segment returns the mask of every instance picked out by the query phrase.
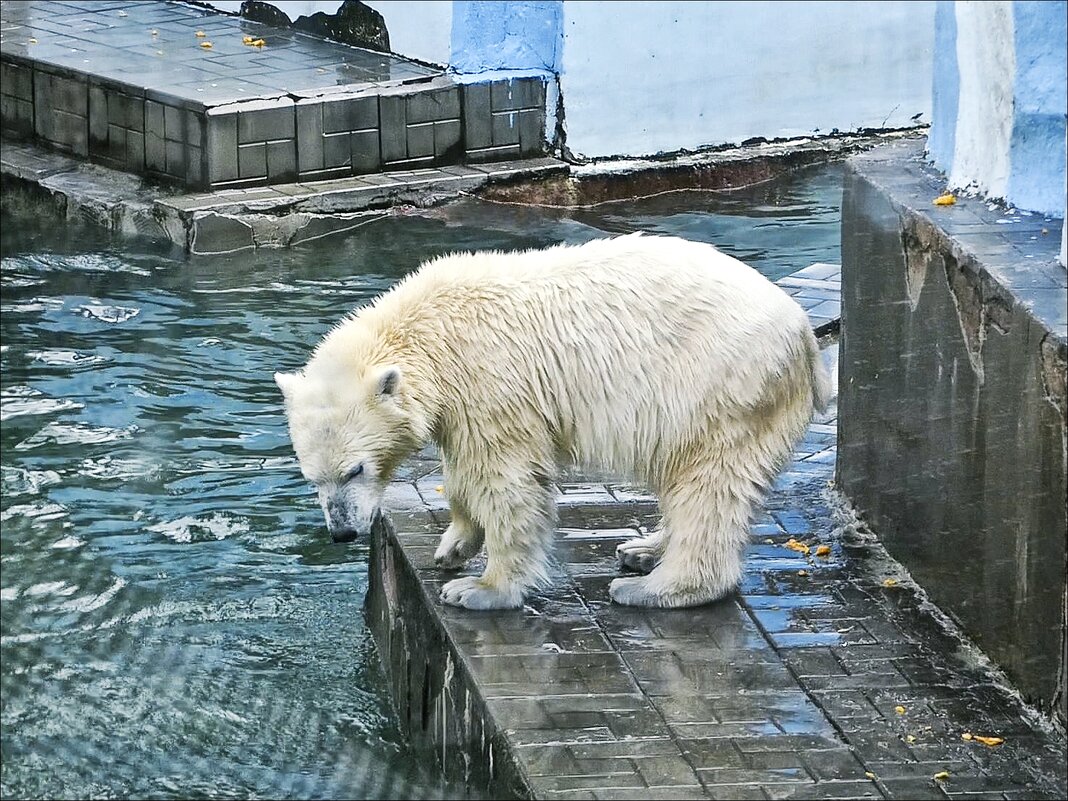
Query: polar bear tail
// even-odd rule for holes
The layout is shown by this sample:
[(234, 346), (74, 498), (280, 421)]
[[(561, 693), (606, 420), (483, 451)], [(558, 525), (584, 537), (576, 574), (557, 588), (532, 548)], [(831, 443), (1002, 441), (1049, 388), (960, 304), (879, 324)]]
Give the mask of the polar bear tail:
[(824, 412), (834, 395), (834, 382), (822, 355), (815, 337), (810, 332), (807, 341), (807, 353), (809, 365), (813, 398), (813, 407), (818, 412)]

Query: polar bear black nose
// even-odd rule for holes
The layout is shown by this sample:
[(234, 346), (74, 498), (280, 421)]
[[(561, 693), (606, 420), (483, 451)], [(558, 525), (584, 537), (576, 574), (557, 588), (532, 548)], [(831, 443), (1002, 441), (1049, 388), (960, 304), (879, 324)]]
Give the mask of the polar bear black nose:
[(339, 543), (350, 542), (356, 540), (358, 536), (358, 532), (354, 529), (336, 529), (330, 532), (332, 538), (335, 543)]

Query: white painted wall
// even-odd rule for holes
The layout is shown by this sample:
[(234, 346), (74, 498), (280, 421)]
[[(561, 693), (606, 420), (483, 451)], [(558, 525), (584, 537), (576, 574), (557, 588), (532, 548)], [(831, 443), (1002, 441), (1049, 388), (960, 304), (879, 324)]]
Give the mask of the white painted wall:
[(567, 144), (573, 153), (589, 156), (644, 155), (740, 141), (753, 137), (788, 137), (867, 127), (898, 127), (930, 121), (934, 2), (580, 2), (569, 0), (564, 4), (561, 86), (566, 110)]
[(950, 186), (956, 189), (973, 188), (988, 196), (1005, 198), (1010, 170), (1010, 143), (1013, 121), (1013, 84), (1016, 71), (1012, 0), (983, 0), (983, 2), (960, 2), (956, 4), (956, 49), (959, 74), (959, 94), (954, 156), (949, 178)]
[(442, 65), (448, 64), (450, 59), (453, 3), (448, 0), (364, 0), (367, 4), (383, 15), (389, 33), (391, 49), (401, 55)]

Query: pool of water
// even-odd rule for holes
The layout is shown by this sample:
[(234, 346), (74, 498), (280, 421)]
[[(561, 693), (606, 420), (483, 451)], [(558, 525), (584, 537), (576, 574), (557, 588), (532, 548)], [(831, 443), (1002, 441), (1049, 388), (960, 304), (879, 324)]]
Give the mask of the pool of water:
[(838, 262), (841, 170), (833, 164), (732, 193), (677, 193), (572, 212), (466, 201), (423, 212), (386, 214), (349, 234), (302, 248), (192, 259), (5, 207), (0, 225), (0, 465), (3, 471), (0, 510), (0, 790), (4, 797), (290, 797), (432, 797), (464, 791), (441, 783), (430, 759), (408, 752), (398, 731), (362, 611), (367, 578), (365, 545), (330, 543), (316, 500), (297, 470), (272, 372), (300, 367), (317, 339), (342, 315), (381, 292), (429, 256), (453, 250), (533, 247), (635, 230), (675, 234), (713, 243), (775, 277), (817, 261)]

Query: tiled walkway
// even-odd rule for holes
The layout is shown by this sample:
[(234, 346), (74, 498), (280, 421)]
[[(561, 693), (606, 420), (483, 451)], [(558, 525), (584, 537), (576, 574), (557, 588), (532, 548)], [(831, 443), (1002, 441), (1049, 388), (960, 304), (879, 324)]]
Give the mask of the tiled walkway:
[[(278, 29), (244, 19), (211, 12), (181, 3), (84, 0), (62, 1), (5, 2), (0, 13), (0, 46), (3, 52), (94, 75), (109, 80), (208, 105), (289, 94), (313, 96), (338, 85), (366, 85), (426, 78), (441, 72), (393, 56), (350, 47), (294, 31)], [(262, 48), (243, 43), (246, 36), (267, 42)]]
[[(641, 489), (594, 479), (561, 483), (554, 586), (533, 596), (522, 611), (479, 613), (439, 605), (436, 592), (452, 576), (433, 568), (433, 547), (448, 518), (439, 465), (431, 451), (409, 464), (390, 492), (401, 550), (422, 583), (429, 614), (436, 617), (454, 654), (462, 661), (535, 798), (727, 798), (731, 799), (840, 798), (1065, 798), (1065, 740), (1037, 719), (966, 644), (939, 622), (923, 595), (877, 542), (836, 518), (830, 486), (835, 461), (836, 411), (816, 419), (755, 520), (743, 586), (737, 597), (689, 610), (643, 610), (610, 604), (607, 584), (618, 575), (615, 545), (655, 524), (655, 500)], [(832, 309), (836, 267), (816, 265), (781, 282), (806, 297), (816, 324)], [(1005, 742), (988, 747), (975, 736), (999, 736)], [(478, 559), (465, 572), (481, 570)]]

